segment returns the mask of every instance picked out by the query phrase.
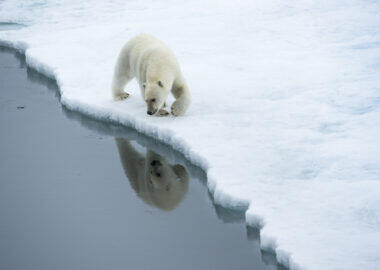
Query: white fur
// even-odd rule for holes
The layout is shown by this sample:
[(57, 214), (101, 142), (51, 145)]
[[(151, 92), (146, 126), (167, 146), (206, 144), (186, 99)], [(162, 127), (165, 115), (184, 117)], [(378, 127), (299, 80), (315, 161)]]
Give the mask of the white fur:
[(145, 155), (138, 152), (128, 140), (120, 138), (115, 138), (119, 153), (121, 162), (126, 175), (132, 187), (140, 198), (145, 202), (160, 209), (169, 211), (175, 209), (183, 200), (187, 193), (189, 185), (189, 175), (184, 167), (178, 164), (173, 165), (167, 162), (165, 158), (148, 149)]
[(168, 95), (171, 92), (176, 99), (171, 106), (171, 113), (176, 116), (183, 115), (186, 111), (190, 103), (190, 93), (181, 72), (179, 64), (171, 50), (162, 42), (150, 35), (146, 34), (140, 34), (129, 41), (122, 49), (118, 58), (115, 68), (112, 86), (112, 94), (115, 100), (119, 100), (127, 98), (130, 95), (124, 91), (124, 87), (131, 79), (136, 78), (140, 86), (142, 96), (147, 104), (147, 112), (158, 115), (165, 115), (168, 113), (163, 109)]

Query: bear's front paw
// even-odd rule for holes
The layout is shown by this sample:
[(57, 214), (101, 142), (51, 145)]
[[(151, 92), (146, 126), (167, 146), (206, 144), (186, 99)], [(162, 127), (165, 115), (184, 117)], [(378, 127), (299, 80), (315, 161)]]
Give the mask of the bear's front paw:
[(129, 97), (129, 93), (125, 92), (121, 92), (119, 93), (114, 95), (114, 99), (115, 101), (127, 99)]
[(169, 115), (169, 112), (163, 109), (160, 109), (157, 113), (156, 115), (159, 116), (165, 116)]
[(183, 114), (182, 105), (181, 107), (180, 103), (177, 102), (179, 101), (175, 101), (172, 105), (171, 107), (171, 111), (172, 115), (177, 116), (179, 116)]

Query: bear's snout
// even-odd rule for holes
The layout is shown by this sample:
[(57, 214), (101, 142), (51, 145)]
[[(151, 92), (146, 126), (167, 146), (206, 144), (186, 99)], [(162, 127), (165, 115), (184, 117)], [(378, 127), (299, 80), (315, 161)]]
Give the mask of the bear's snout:
[(153, 112), (149, 111), (147, 111), (148, 116), (149, 115), (153, 115)]
[(151, 166), (157, 166), (155, 165), (160, 166), (161, 164), (161, 162), (157, 160), (153, 160), (151, 163)]

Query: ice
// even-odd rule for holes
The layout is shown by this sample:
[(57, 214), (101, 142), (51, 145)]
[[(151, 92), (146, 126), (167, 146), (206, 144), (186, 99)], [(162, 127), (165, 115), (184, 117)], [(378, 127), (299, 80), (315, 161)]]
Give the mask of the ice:
[[(262, 248), (275, 253), (279, 261), (292, 269), (380, 269), (380, 117), (380, 2), (365, 0), (312, 1), (308, 0), (289, 1), (271, 0), (241, 1), (198, 0), (188, 1), (137, 1), (76, 1), (72, 0), (50, 1), (5, 0), (0, 3), (0, 21), (24, 24), (25, 28), (0, 31), (1, 44), (17, 48), (25, 52), (28, 65), (58, 81), (61, 93), (61, 102), (70, 109), (80, 111), (95, 118), (113, 121), (132, 127), (145, 134), (152, 136), (182, 152), (189, 160), (207, 171), (209, 189), (217, 203), (226, 207), (246, 209), (246, 223), (261, 228)], [(111, 100), (110, 83), (116, 58), (122, 45), (139, 32), (147, 32), (166, 42), (176, 53), (192, 93), (192, 104), (186, 116), (178, 118), (156, 118), (148, 116), (136, 83), (126, 86), (132, 97), (122, 102), (115, 102)]]

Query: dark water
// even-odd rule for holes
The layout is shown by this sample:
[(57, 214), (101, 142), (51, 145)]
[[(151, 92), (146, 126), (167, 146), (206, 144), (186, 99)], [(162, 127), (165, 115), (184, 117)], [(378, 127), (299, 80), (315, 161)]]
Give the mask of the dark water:
[(272, 254), (263, 254), (259, 248), (259, 231), (245, 226), (244, 211), (225, 209), (214, 204), (207, 192), (204, 173), (190, 164), (178, 153), (163, 145), (132, 130), (116, 125), (92, 120), (78, 113), (67, 111), (60, 105), (56, 83), (26, 67), (23, 56), (10, 49), (2, 48), (0, 54), (0, 270), (39, 270), (154, 269), (280, 269)]

